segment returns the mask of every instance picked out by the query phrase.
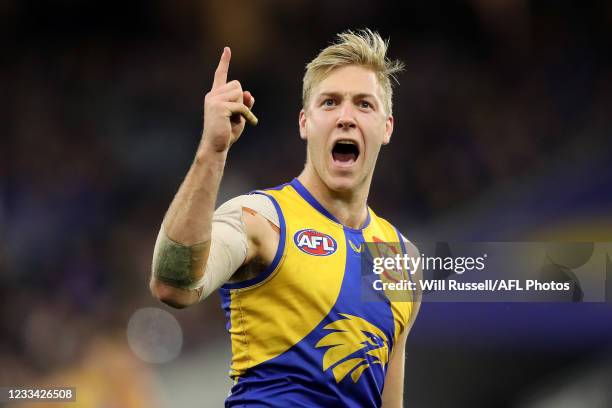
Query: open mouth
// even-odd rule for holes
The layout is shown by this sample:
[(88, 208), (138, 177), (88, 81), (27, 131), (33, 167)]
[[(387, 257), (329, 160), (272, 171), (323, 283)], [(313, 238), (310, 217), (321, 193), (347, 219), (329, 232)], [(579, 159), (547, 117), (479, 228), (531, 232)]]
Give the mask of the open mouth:
[(332, 150), (332, 155), (334, 162), (346, 165), (354, 163), (357, 159), (359, 155), (359, 147), (355, 142), (347, 140), (340, 140), (335, 143)]

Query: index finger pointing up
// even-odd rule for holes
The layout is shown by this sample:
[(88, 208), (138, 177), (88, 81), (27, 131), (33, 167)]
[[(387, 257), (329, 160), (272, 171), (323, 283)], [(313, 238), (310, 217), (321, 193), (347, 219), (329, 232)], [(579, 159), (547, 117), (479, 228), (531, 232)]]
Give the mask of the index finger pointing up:
[(219, 64), (215, 72), (213, 84), (211, 89), (214, 89), (226, 84), (229, 67), (229, 63), (231, 58), (231, 51), (229, 47), (224, 47), (224, 49), (220, 59)]

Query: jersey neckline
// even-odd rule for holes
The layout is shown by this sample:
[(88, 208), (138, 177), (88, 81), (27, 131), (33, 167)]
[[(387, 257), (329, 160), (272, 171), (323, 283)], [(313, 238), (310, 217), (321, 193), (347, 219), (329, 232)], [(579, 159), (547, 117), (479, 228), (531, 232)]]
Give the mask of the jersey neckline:
[(306, 188), (297, 178), (295, 178), (289, 183), (304, 200), (320, 213), (333, 222), (340, 225), (345, 230), (359, 233), (369, 226), (371, 219), (370, 210), (367, 206), (367, 217), (364, 225), (360, 228), (355, 229), (350, 227), (343, 224), (333, 215), (320, 203), (317, 200)]

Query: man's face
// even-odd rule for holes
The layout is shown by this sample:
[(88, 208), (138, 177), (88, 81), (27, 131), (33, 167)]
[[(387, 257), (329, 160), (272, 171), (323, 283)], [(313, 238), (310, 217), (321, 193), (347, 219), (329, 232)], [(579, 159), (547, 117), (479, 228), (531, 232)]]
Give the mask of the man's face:
[(393, 129), (393, 117), (385, 112), (382, 96), (382, 89), (374, 72), (364, 67), (349, 65), (334, 70), (312, 89), (309, 103), (300, 113), (299, 121), (301, 138), (307, 140), (308, 161), (320, 178), (331, 190), (342, 192), (355, 190), (369, 180), (373, 171), (381, 145), (388, 143)]

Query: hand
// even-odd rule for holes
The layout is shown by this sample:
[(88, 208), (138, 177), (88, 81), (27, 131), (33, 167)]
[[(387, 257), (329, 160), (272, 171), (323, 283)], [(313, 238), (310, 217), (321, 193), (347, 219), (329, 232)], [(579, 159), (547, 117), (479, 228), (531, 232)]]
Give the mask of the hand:
[(212, 87), (205, 97), (204, 104), (204, 120), (203, 143), (218, 152), (225, 152), (240, 136), (244, 129), (247, 120), (251, 125), (256, 125), (258, 121), (251, 111), (255, 100), (249, 91), (243, 91), (240, 82), (236, 80), (227, 82), (227, 77), (231, 55), (230, 47), (225, 47), (216, 70)]

